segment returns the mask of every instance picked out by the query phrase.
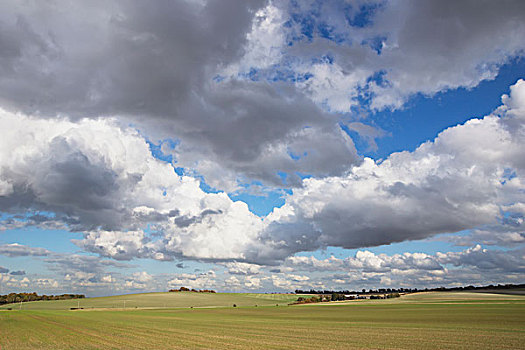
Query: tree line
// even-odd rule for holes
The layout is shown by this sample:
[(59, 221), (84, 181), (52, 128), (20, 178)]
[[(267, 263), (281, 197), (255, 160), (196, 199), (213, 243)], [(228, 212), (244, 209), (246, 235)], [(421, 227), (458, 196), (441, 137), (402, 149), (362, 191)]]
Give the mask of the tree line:
[(312, 289), (308, 290), (295, 289), (295, 294), (315, 294), (322, 295), (341, 294), (345, 295), (354, 294), (360, 295), (363, 294), (408, 293), (432, 291), (457, 291), (480, 290), (501, 290), (519, 288), (525, 288), (525, 284), (504, 284), (490, 285), (480, 286), (473, 286), (473, 285), (457, 287), (439, 287), (419, 289), (417, 288), (390, 288), (368, 289), (370, 290), (363, 289), (360, 291), (353, 291), (345, 290), (341, 291), (327, 290), (316, 290)]
[[(366, 297), (357, 297), (353, 294), (335, 293), (329, 294), (321, 294), (309, 297), (303, 297), (301, 296), (295, 301), (288, 305), (300, 304), (313, 303), (335, 301), (350, 300), (359, 299), (363, 299)], [(390, 293), (379, 295), (370, 295), (369, 299), (387, 299), (400, 297), (400, 295), (397, 291), (392, 293)]]
[(370, 288), (369, 290), (363, 289), (361, 291), (339, 290), (341, 291), (333, 290), (316, 290), (312, 289), (308, 290), (304, 290), (296, 289), (294, 294), (308, 294), (329, 295), (337, 294), (346, 295), (353, 294), (357, 295), (366, 294), (376, 294), (399, 293), (408, 293), (420, 291), (416, 288), (397, 288), (399, 289), (393, 288), (380, 288), (375, 290)]
[(216, 293), (216, 291), (207, 289), (198, 290), (196, 289), (192, 289), (184, 287), (180, 287), (179, 289), (170, 289), (169, 292), (187, 292), (206, 293)]
[(27, 302), (31, 301), (50, 300), (61, 300), (76, 299), (85, 298), (85, 295), (81, 294), (72, 294), (50, 295), (39, 295), (34, 292), (32, 293), (11, 293), (4, 295), (0, 295), (0, 305), (12, 303)]

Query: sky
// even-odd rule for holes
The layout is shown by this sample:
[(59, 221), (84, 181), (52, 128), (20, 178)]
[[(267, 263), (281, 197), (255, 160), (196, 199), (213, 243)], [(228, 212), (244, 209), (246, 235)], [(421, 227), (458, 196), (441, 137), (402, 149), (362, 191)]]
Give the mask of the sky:
[(203, 0), (55, 2), (7, 0), (0, 7), (0, 292), (81, 293), (92, 296), (159, 291), (182, 287), (244, 292), (288, 292), (300, 289), (426, 288), (525, 282), (525, 3), (521, 1), (385, 1), (285, 1)]

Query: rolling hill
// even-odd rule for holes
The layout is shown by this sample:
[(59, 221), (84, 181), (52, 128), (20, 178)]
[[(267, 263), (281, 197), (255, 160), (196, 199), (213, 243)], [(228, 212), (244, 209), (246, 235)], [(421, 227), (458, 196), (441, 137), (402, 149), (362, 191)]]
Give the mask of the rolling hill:
[(148, 293), (78, 299), (28, 302), (20, 304), (10, 304), (2, 305), (0, 309), (4, 309), (8, 308), (28, 310), (68, 310), (73, 307), (80, 307), (85, 309), (102, 308), (116, 309), (131, 308), (158, 308), (223, 307), (232, 307), (234, 304), (239, 307), (252, 306), (285, 305), (296, 300), (299, 295), (289, 294), (267, 294), (245, 293), (205, 293), (183, 292), (173, 292), (169, 293)]

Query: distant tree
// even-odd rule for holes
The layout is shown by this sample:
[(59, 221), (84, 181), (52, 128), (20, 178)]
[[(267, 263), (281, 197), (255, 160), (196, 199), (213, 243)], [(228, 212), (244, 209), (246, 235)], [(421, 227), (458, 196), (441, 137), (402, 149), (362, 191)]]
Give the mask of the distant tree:
[(41, 300), (61, 300), (74, 299), (85, 298), (85, 295), (81, 294), (74, 294), (52, 295), (43, 295), (39, 296), (37, 293), (33, 292), (34, 293), (10, 293), (6, 295), (0, 295), (0, 305), (3, 304), (22, 302), (36, 301)]

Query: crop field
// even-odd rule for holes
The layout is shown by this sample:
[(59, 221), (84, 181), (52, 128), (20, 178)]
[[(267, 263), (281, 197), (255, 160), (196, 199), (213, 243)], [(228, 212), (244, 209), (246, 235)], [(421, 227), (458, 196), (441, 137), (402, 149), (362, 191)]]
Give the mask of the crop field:
[[(236, 294), (208, 294), (180, 295), (177, 306), (165, 307), (161, 305), (156, 309), (129, 308), (103, 309), (101, 305), (113, 305), (105, 299), (120, 300), (134, 300), (138, 303), (141, 298), (157, 296), (159, 300), (176, 297), (165, 293), (101, 298), (89, 309), (70, 311), (63, 308), (64, 302), (43, 302), (23, 305), (22, 310), (0, 311), (0, 349), (180, 349), (197, 348), (220, 349), (363, 349), (525, 349), (525, 297), (520, 295), (504, 295), (473, 293), (446, 293), (419, 293), (392, 300), (359, 301), (283, 306), (292, 295)], [(192, 296), (209, 298), (205, 305), (196, 305)], [(236, 303), (239, 307), (220, 307), (219, 302)], [(141, 304), (150, 307), (151, 300)], [(258, 306), (251, 305), (257, 300)], [(54, 303), (61, 306), (50, 307)]]
[(20, 304), (2, 305), (0, 310), (8, 308), (28, 310), (68, 310), (72, 307), (80, 307), (85, 309), (98, 308), (118, 309), (141, 308), (169, 308), (210, 307), (232, 307), (234, 303), (238, 306), (245, 306), (286, 305), (291, 302), (297, 300), (298, 295), (292, 294), (266, 294), (244, 293), (204, 293), (182, 292), (174, 292), (172, 293), (154, 293), (134, 294), (105, 297), (50, 301), (37, 301)]

